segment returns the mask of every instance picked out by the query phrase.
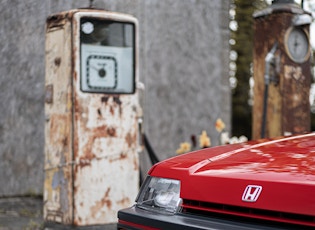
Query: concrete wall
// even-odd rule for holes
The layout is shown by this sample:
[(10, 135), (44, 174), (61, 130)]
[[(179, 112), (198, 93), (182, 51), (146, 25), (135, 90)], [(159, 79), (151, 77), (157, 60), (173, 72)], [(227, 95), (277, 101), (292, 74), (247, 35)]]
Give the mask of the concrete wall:
[[(138, 17), (140, 26), (140, 80), (145, 83), (146, 91), (144, 107), (145, 111), (145, 131), (154, 149), (161, 160), (174, 155), (180, 142), (189, 141), (191, 135), (199, 135), (202, 130), (206, 130), (216, 145), (219, 137), (214, 127), (215, 120), (220, 117), (226, 122), (228, 131), (230, 126), (231, 103), (228, 76), (229, 33), (228, 29), (229, 19), (228, 13), (230, 0), (95, 0), (93, 6), (115, 11), (128, 13)], [(0, 109), (0, 196), (10, 196), (28, 194), (41, 194), (43, 181), (44, 141), (44, 67), (45, 18), (50, 14), (79, 7), (86, 7), (90, 4), (88, 0), (27, 0), (1, 0), (0, 9)], [(141, 157), (144, 171), (148, 169), (149, 165), (147, 156), (144, 152)]]

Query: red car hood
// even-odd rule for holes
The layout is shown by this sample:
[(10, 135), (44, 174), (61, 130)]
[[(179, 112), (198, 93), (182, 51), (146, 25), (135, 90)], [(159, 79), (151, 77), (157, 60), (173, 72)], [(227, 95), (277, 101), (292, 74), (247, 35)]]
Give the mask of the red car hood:
[[(215, 147), (201, 150), (174, 157), (159, 163), (150, 170), (150, 175), (160, 177), (176, 179), (181, 180), (181, 197), (185, 200), (197, 201), (214, 204), (221, 204), (242, 207), (248, 207), (256, 209), (315, 216), (315, 133), (290, 137), (280, 139), (254, 141), (242, 144), (230, 145)], [(261, 187), (261, 191), (256, 201), (244, 201), (243, 196), (247, 187), (252, 185)], [(250, 191), (253, 195), (254, 190)]]

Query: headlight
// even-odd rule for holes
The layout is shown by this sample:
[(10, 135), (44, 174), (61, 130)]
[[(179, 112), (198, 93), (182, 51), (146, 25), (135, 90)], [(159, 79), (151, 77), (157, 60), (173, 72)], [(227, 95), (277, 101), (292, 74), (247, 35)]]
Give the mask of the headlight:
[(180, 191), (180, 181), (178, 180), (162, 178), (148, 176), (141, 188), (140, 192), (136, 200), (137, 204), (136, 203), (137, 207), (144, 209), (161, 213), (166, 214), (175, 214), (179, 209), (181, 204)]

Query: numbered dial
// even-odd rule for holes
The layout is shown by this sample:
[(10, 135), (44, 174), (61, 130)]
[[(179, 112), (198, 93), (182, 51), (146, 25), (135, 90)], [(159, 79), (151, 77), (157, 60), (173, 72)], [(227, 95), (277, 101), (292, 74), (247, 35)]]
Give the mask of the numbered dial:
[(115, 58), (114, 57), (98, 55), (91, 55), (87, 57), (86, 64), (86, 81), (88, 87), (92, 89), (115, 89), (117, 86), (117, 62)]
[(301, 28), (296, 27), (292, 27), (288, 29), (288, 30), (285, 37), (285, 45), (286, 51), (291, 60), (298, 63), (302, 63), (306, 61), (309, 57), (310, 55), (310, 51), (309, 38), (308, 33)]

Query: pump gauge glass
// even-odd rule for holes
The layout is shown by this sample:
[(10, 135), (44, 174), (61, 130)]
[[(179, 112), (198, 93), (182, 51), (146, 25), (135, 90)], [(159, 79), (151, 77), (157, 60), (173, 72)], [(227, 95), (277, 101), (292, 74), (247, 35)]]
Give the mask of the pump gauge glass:
[(306, 61), (309, 58), (310, 54), (310, 46), (308, 32), (299, 27), (292, 27), (287, 30), (287, 31), (285, 35), (285, 45), (286, 51), (291, 60), (298, 63), (302, 63)]
[(82, 17), (80, 21), (80, 87), (83, 92), (115, 94), (131, 94), (135, 92), (135, 25), (130, 22), (118, 22), (105, 19), (86, 17)]

